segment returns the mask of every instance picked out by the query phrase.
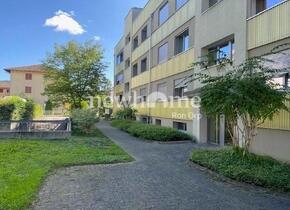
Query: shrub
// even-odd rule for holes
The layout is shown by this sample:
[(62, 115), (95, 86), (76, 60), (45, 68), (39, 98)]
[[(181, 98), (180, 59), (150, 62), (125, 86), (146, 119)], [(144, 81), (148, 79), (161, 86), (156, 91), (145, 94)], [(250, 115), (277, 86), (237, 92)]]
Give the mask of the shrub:
[(196, 163), (217, 172), (218, 173), (235, 180), (252, 184), (284, 191), (290, 191), (290, 164), (284, 164), (271, 158), (257, 155), (249, 153), (245, 156), (243, 150), (227, 148), (228, 149), (216, 150), (194, 150), (192, 153), (191, 160)]
[(113, 120), (111, 123), (112, 126), (120, 129), (126, 132), (128, 132), (128, 130), (134, 121), (124, 120)]
[(6, 97), (0, 100), (0, 104), (2, 108), (3, 112), (1, 110), (0, 117), (1, 119), (6, 120), (21, 120), (24, 114), (25, 110), (25, 108), (26, 100), (16, 96), (8, 96), (10, 97)]
[(113, 121), (112, 121), (111, 125), (129, 133), (134, 136), (149, 140), (162, 141), (176, 141), (187, 140), (191, 140), (194, 138), (187, 134), (179, 131), (173, 128), (168, 127), (164, 127), (153, 125), (145, 124), (137, 122), (132, 121), (120, 120), (115, 120)]
[(33, 119), (34, 113), (34, 102), (30, 99), (28, 99), (25, 104), (24, 112), (23, 113), (21, 119), (25, 120), (29, 120)]
[(89, 109), (83, 110), (85, 109), (76, 109), (71, 111), (72, 125), (72, 129), (73, 133), (80, 134), (89, 134), (93, 133), (95, 129), (95, 125), (98, 120), (96, 111)]
[(35, 103), (30, 99), (26, 100), (16, 96), (9, 96), (11, 97), (6, 97), (2, 99), (0, 99), (0, 120), (31, 120), (36, 117), (40, 117), (43, 114), (41, 105)]
[(115, 115), (115, 118), (121, 120), (135, 120), (136, 118), (136, 114), (137, 110), (136, 110), (131, 107), (123, 107), (123, 108), (117, 111)]
[(45, 105), (45, 111), (52, 111), (55, 106), (52, 102), (51, 100), (48, 100)]
[(34, 109), (33, 118), (38, 118), (43, 116), (43, 107), (39, 104), (35, 103), (34, 105)]

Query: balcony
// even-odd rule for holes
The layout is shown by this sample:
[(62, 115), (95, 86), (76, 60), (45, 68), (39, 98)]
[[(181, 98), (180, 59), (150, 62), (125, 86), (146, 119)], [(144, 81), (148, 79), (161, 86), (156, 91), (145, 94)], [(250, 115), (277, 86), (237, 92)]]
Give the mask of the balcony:
[(151, 70), (151, 81), (156, 81), (173, 75), (181, 73), (190, 69), (191, 69), (191, 65), (193, 64), (194, 60), (194, 50), (192, 47), (191, 49), (187, 51), (177, 55), (172, 58), (165, 63), (158, 65)]
[[(266, 120), (260, 127), (260, 128), (273, 129), (286, 130), (290, 130), (290, 113), (284, 110), (282, 110), (276, 114), (273, 118), (272, 120)], [(290, 109), (290, 103), (288, 100), (286, 103), (287, 107), (289, 107)]]
[(193, 112), (192, 101), (190, 100), (175, 100), (177, 101), (172, 101), (168, 102), (168, 101), (163, 102), (147, 103), (142, 103), (134, 105), (134, 108), (138, 110), (137, 115), (142, 115), (155, 117), (160, 118), (172, 119), (189, 121), (193, 119)]
[(252, 17), (247, 20), (248, 24), (248, 50), (249, 50), (271, 43), (290, 37), (290, 23), (289, 25), (290, 19), (290, 1), (284, 1), (279, 4), (260, 13)]
[(116, 95), (122, 93), (124, 90), (123, 84), (119, 84), (115, 86), (114, 89), (114, 95)]
[(132, 88), (133, 88), (147, 84), (150, 82), (150, 73), (151, 72), (147, 71), (145, 72), (144, 72), (140, 74), (139, 75), (132, 78)]

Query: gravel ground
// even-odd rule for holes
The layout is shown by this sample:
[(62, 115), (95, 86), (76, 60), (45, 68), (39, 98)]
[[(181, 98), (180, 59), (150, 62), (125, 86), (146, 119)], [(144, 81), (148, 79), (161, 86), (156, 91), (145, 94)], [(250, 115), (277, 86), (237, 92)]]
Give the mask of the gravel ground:
[(102, 131), (135, 158), (134, 162), (122, 164), (73, 167), (60, 169), (48, 178), (39, 193), (39, 198), (33, 207), (40, 210), (77, 209), (102, 209), (106, 210), (113, 209), (135, 210), (148, 209), (161, 209), (168, 210), (172, 209), (183, 210), (195, 210), (220, 209), (225, 210), (242, 209), (247, 210), (256, 209), (258, 210), (267, 209), (271, 210), (290, 209), (290, 197), (269, 192), (263, 189), (246, 185), (239, 185), (222, 182), (211, 175), (188, 163), (188, 159), (191, 151), (199, 146), (191, 143), (173, 144), (164, 144), (145, 142), (130, 136), (123, 132), (111, 127), (107, 122), (101, 122), (97, 125)]

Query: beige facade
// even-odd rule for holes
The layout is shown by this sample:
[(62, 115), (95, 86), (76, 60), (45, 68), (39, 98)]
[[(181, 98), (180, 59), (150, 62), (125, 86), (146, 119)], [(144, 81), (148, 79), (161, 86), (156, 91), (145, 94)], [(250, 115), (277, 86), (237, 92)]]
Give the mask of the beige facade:
[(21, 96), (19, 97), (29, 98), (33, 99), (35, 102), (39, 104), (44, 105), (47, 100), (47, 97), (42, 95), (44, 91), (44, 76), (43, 69), (42, 65), (32, 65), (34, 66), (29, 66), (10, 68), (5, 69), (10, 75), (10, 95)]
[[(290, 30), (289, 21), (290, 1), (281, 1), (274, 5), (267, 0), (149, 0), (143, 9), (132, 9), (126, 18), (124, 35), (116, 47), (115, 52), (116, 61), (115, 66), (115, 95), (124, 102), (137, 102), (133, 104), (138, 111), (138, 119), (151, 123), (178, 128), (194, 135), (200, 143), (214, 143), (223, 145), (226, 143), (225, 124), (226, 119), (222, 116), (212, 119), (203, 114), (198, 107), (191, 106), (185, 106), (186, 101), (192, 102), (202, 85), (197, 81), (186, 83), (180, 81), (189, 79), (196, 71), (204, 71), (204, 69), (193, 69), (191, 64), (208, 55), (213, 50), (227, 48), (227, 56), (233, 59), (234, 64), (239, 64), (249, 57), (263, 54), (279, 44), (290, 42)], [(288, 113), (281, 112), (271, 121), (266, 122), (262, 125), (257, 138), (251, 149), (260, 154), (270, 155), (278, 159), (290, 161), (290, 153), (281, 152), (279, 157), (280, 146), (274, 148), (273, 137), (280, 137), (277, 143), (290, 150), (290, 117)], [(206, 71), (216, 75), (224, 72), (217, 71), (215, 64)], [(152, 95), (161, 92), (168, 99), (156, 100)], [(118, 59), (123, 51), (122, 60)], [(190, 98), (182, 98), (186, 95)]]

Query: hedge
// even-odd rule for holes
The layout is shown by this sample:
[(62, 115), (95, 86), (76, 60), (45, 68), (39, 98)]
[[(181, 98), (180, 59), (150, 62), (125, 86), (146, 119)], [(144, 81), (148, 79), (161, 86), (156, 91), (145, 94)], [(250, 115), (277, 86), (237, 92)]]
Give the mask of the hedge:
[(168, 127), (163, 127), (155, 125), (145, 124), (138, 122), (134, 121), (118, 120), (113, 120), (111, 124), (112, 126), (120, 129), (136, 137), (139, 137), (147, 140), (160, 141), (165, 141), (163, 142), (170, 141), (171, 141), (194, 140), (194, 138), (188, 134), (181, 132), (176, 129)]
[(0, 120), (4, 120), (8, 121), (9, 120), (29, 120), (33, 119), (36, 114), (39, 118), (39, 116), (42, 115), (42, 108), (41, 106), (36, 104), (31, 100), (30, 99), (26, 100), (20, 97), (16, 96), (10, 96), (2, 99), (0, 99)]

